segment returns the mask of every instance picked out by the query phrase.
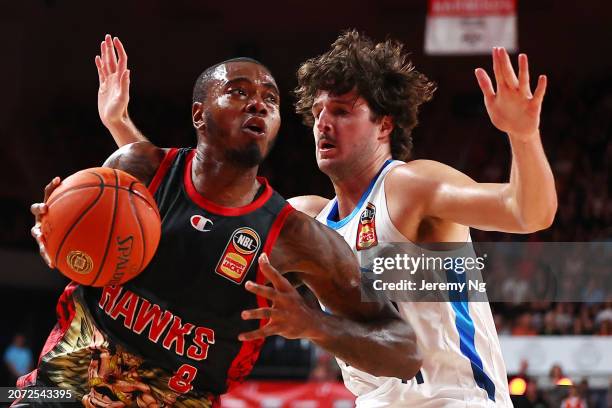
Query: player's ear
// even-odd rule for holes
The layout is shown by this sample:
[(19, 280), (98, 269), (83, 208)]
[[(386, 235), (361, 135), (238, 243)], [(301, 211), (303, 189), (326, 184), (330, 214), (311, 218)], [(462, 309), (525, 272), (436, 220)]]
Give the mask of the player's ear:
[(203, 104), (200, 102), (194, 102), (192, 106), (192, 121), (193, 125), (196, 129), (200, 129), (205, 126), (204, 119)]
[(380, 119), (379, 126), (380, 132), (379, 139), (386, 142), (390, 141), (390, 136), (394, 126), (392, 117), (389, 115), (385, 115)]

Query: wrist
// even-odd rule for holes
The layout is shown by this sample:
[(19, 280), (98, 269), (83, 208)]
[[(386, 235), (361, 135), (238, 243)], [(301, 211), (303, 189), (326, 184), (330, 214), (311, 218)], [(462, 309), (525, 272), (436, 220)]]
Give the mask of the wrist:
[(328, 316), (319, 310), (311, 309), (308, 321), (309, 321), (308, 326), (305, 331), (305, 338), (317, 344), (323, 343), (328, 336)]
[(540, 140), (540, 133), (538, 128), (534, 131), (522, 133), (508, 133), (508, 135), (511, 141), (519, 142), (524, 144)]
[(119, 116), (103, 121), (103, 124), (110, 130), (120, 130), (125, 128), (130, 127), (131, 120), (126, 110), (124, 113)]

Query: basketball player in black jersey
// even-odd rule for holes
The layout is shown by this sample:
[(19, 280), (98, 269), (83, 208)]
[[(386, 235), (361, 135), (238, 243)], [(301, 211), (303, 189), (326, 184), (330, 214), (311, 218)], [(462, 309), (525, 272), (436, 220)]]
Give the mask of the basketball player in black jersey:
[[(252, 59), (233, 59), (208, 68), (198, 79), (194, 89), (192, 117), (197, 136), (196, 149), (162, 149), (146, 141), (133, 143), (116, 151), (103, 165), (131, 173), (148, 186), (156, 199), (162, 218), (162, 237), (157, 253), (143, 273), (121, 287), (94, 288), (69, 284), (58, 304), (58, 322), (43, 349), (38, 370), (20, 379), (19, 386), (60, 386), (70, 388), (85, 406), (100, 407), (207, 406), (250, 372), (266, 335), (279, 335), (289, 338), (306, 338), (358, 368), (376, 375), (412, 378), (421, 366), (413, 332), (388, 303), (361, 303), (359, 267), (356, 258), (340, 236), (308, 216), (295, 210), (261, 178), (256, 177), (258, 166), (269, 151), (280, 126), (279, 91), (268, 69)], [(119, 40), (115, 40), (120, 59), (116, 60), (110, 36), (102, 44), (101, 58), (96, 59), (100, 75), (100, 112), (121, 101), (129, 81), (125, 54)], [(332, 315), (308, 307), (283, 274), (288, 273), (309, 287)], [(44, 238), (38, 224), (32, 229), (45, 259)], [(46, 211), (45, 204), (36, 204), (31, 208), (38, 221)], [(45, 199), (60, 182), (56, 177), (45, 190)], [(127, 111), (117, 111), (127, 120)]]

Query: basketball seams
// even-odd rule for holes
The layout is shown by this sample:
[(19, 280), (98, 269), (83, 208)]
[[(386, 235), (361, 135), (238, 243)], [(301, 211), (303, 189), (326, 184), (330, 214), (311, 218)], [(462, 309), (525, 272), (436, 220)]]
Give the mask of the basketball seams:
[[(82, 189), (93, 187), (97, 187), (102, 186), (116, 188), (120, 190), (129, 191), (127, 187), (117, 186), (101, 183), (99, 184), (84, 184), (75, 186), (68, 189), (52, 197), (52, 199), (45, 203), (47, 206), (51, 205), (66, 194), (66, 193)], [(149, 206), (153, 206), (145, 196), (141, 193), (136, 190), (132, 190), (137, 196), (146, 202)], [(139, 182), (134, 182), (141, 185), (143, 184)]]
[[(96, 204), (100, 198), (103, 194), (105, 186), (103, 182), (103, 178), (97, 174), (96, 175), (100, 180), (100, 184), (94, 186), (100, 188), (98, 195), (94, 200), (79, 216), (68, 229), (64, 235), (60, 243), (56, 252), (55, 258), (55, 262), (57, 266), (59, 255), (64, 244), (66, 240), (73, 230), (78, 224), (85, 216)], [(89, 187), (94, 187), (93, 185)]]
[(83, 171), (79, 173), (95, 175), (99, 180), (100, 178), (100, 183), (92, 184), (80, 184), (76, 186), (68, 188), (67, 190), (63, 191), (55, 196), (48, 202), (44, 204), (50, 205), (61, 197), (65, 194), (70, 191), (78, 190), (83, 188), (92, 187), (103, 185), (109, 187), (113, 186), (105, 184), (105, 179), (97, 173), (93, 171)]
[[(71, 187), (64, 191), (54, 196), (47, 202), (44, 204), (51, 205), (67, 193), (73, 191), (91, 187), (97, 187), (102, 185), (106, 187), (111, 187), (133, 193), (146, 202), (151, 208), (156, 208), (156, 204), (154, 200), (152, 202), (143, 194), (137, 190), (133, 189), (133, 185), (138, 184), (142, 185), (147, 192), (146, 186), (139, 181), (135, 181), (131, 183), (129, 188), (124, 187), (119, 185), (105, 184), (104, 179), (98, 174), (94, 172), (87, 172), (87, 174), (92, 174), (99, 178), (102, 181), (100, 183), (92, 184), (80, 184), (76, 186)], [(113, 171), (116, 169), (112, 169)]]
[(121, 188), (132, 193), (138, 198), (145, 202), (148, 206), (155, 210), (156, 213), (160, 219), (161, 221), (161, 217), (158, 210), (157, 209), (157, 204), (154, 200), (152, 204), (141, 192), (140, 192), (131, 188), (135, 184), (143, 184), (139, 182), (134, 182), (130, 185), (130, 189), (126, 189), (125, 187)]
[(116, 169), (112, 169), (115, 176), (115, 186), (107, 186), (110, 187), (115, 187), (115, 193), (113, 211), (111, 221), (111, 226), (108, 237), (104, 254), (98, 271), (94, 279), (90, 285), (94, 286), (100, 275), (102, 271), (109, 251), (113, 233), (115, 228), (115, 225), (117, 209), (119, 192), (119, 185), (118, 174)]
[[(132, 182), (129, 187), (128, 194), (128, 200), (130, 204), (130, 207), (137, 221), (141, 235), (142, 245), (142, 254), (140, 264), (138, 270), (141, 271), (146, 257), (146, 235), (145, 235), (141, 220), (132, 198), (132, 191), (133, 193), (132, 187), (139, 182)], [(134, 194), (138, 197), (141, 195)], [(147, 200), (143, 200), (148, 203)]]
[(52, 197), (49, 201), (45, 203), (48, 207), (54, 203), (64, 196), (66, 194), (73, 191), (77, 191), (82, 189), (94, 187), (105, 186), (105, 185), (102, 180), (102, 182), (101, 183), (91, 184), (82, 184), (72, 187), (69, 188), (57, 194), (52, 196)]

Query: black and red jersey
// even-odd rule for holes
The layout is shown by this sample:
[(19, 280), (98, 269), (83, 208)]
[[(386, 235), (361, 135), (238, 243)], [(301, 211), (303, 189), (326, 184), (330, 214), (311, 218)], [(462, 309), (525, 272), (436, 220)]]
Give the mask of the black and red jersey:
[(197, 192), (191, 179), (192, 161), (195, 151), (188, 149), (169, 149), (149, 187), (155, 198), (162, 218), (162, 234), (158, 249), (150, 264), (140, 275), (123, 285), (98, 288), (69, 284), (58, 304), (58, 323), (47, 341), (37, 371), (23, 378), (22, 384), (58, 385), (72, 388), (85, 405), (95, 406), (96, 401), (121, 402), (126, 406), (174, 406), (179, 407), (204, 406), (249, 374), (264, 341), (239, 342), (237, 335), (255, 329), (266, 322), (240, 319), (242, 310), (267, 306), (267, 301), (245, 290), (244, 284), (248, 279), (261, 283), (265, 280), (258, 267), (257, 258), (263, 252), (270, 253), (291, 207), (262, 177), (258, 179), (262, 186), (256, 199), (247, 206), (235, 208), (222, 207), (206, 199)]

